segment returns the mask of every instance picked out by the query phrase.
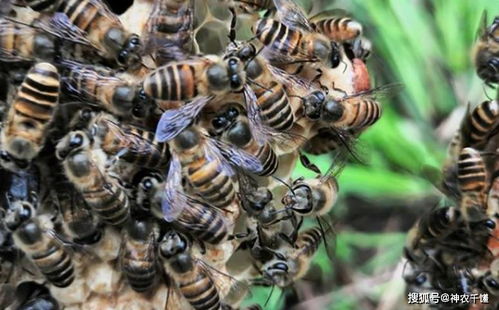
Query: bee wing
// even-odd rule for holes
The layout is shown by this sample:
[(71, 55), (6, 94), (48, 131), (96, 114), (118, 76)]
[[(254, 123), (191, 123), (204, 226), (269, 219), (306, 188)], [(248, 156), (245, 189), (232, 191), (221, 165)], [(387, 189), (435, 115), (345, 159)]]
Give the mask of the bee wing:
[(211, 146), (208, 148), (210, 152), (214, 153), (214, 149), (218, 151), (215, 151), (223, 156), (220, 159), (223, 164), (225, 169), (233, 172), (229, 175), (234, 175), (234, 170), (227, 161), (236, 167), (255, 173), (259, 173), (263, 170), (263, 166), (258, 158), (240, 149), (238, 149), (226, 144), (223, 142), (218, 140), (210, 139)]
[(311, 22), (315, 22), (326, 19), (336, 17), (342, 17), (349, 16), (349, 13), (345, 10), (337, 8), (335, 9), (331, 9), (319, 12), (319, 13), (309, 18), (310, 23)]
[[(206, 272), (213, 282), (219, 293), (227, 291), (226, 287), (229, 287), (229, 293), (236, 294), (240, 290), (248, 290), (249, 286), (247, 281), (241, 281), (235, 278), (229, 274), (218, 269), (210, 265), (204, 261), (196, 258), (196, 261), (204, 272)], [(227, 299), (227, 296), (223, 297)]]
[(36, 26), (48, 33), (52, 34), (52, 35), (61, 39), (73, 42), (79, 44), (90, 46), (100, 51), (99, 47), (98, 47), (86, 38), (87, 33), (76, 26), (71, 22), (66, 14), (61, 12), (57, 12), (48, 20), (40, 20), (36, 21)]
[(304, 30), (310, 32), (314, 31), (310, 24), (303, 9), (297, 4), (292, 0), (273, 0), (274, 4), (277, 9), (277, 14), (278, 18), (283, 24), (292, 29)]
[(178, 156), (172, 154), (168, 173), (166, 182), (165, 183), (165, 190), (163, 191), (162, 202), (161, 201), (163, 216), (167, 222), (171, 222), (175, 220), (186, 205), (187, 204), (187, 200), (182, 190), (182, 168)]
[(213, 97), (199, 97), (177, 109), (171, 109), (164, 112), (160, 120), (156, 129), (156, 140), (160, 142), (168, 141), (174, 138), (192, 123), (202, 109)]
[[(30, 35), (33, 33), (33, 27), (29, 25), (20, 22), (7, 17), (0, 17), (0, 36), (7, 35), (21, 35), (25, 34)], [(20, 56), (14, 51), (0, 47), (0, 59), (5, 62), (33, 61), (33, 59)], [(15, 22), (16, 26), (14, 29), (12, 26)]]
[(265, 129), (261, 119), (259, 105), (258, 107), (256, 95), (249, 85), (245, 84), (244, 87), (244, 94), (247, 113), (248, 118), (251, 132), (256, 141), (260, 146), (265, 144), (268, 140), (268, 136), (265, 135)]
[(279, 82), (284, 85), (288, 88), (296, 89), (300, 90), (296, 93), (309, 93), (313, 91), (313, 88), (311, 91), (311, 84), (304, 79), (301, 78), (296, 75), (292, 75), (281, 69), (271, 65), (267, 66), (274, 78)]
[(364, 98), (368, 98), (374, 100), (387, 99), (396, 95), (404, 88), (403, 84), (399, 83), (393, 83), (384, 85), (365, 91), (359, 92), (355, 94), (349, 95), (341, 99), (344, 100), (348, 100), (353, 98), (355, 99)]

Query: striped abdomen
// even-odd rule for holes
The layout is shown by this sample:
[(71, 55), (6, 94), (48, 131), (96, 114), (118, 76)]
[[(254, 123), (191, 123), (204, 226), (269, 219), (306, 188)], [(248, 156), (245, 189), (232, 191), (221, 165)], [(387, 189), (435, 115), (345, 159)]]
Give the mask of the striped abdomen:
[(205, 201), (214, 207), (225, 208), (231, 204), (235, 197), (235, 191), (233, 182), (229, 176), (223, 172), (224, 170), (218, 160), (208, 160), (203, 156), (190, 161), (181, 163), (186, 167), (186, 176), (189, 182), (193, 187), (198, 195)]
[(228, 234), (228, 227), (222, 215), (213, 208), (209, 206), (196, 203), (192, 203), (184, 209), (174, 223), (200, 240), (212, 244), (218, 244), (223, 241)]
[(313, 26), (317, 31), (322, 33), (330, 39), (334, 41), (340, 42), (345, 41), (352, 40), (359, 36), (362, 32), (362, 25), (358, 22), (348, 17), (337, 17), (333, 18), (321, 20), (314, 23)]
[(146, 77), (144, 81), (144, 90), (147, 95), (151, 97), (166, 100), (187, 100), (193, 98), (198, 95), (198, 91), (196, 83), (196, 69), (193, 65), (187, 64), (168, 64), (156, 70)]
[[(117, 18), (110, 12), (104, 4), (98, 1), (80, 0), (62, 0), (58, 6), (57, 11), (65, 13), (73, 24), (88, 34), (87, 37), (91, 42), (99, 46), (102, 45), (117, 45), (109, 47), (119, 49), (124, 42), (107, 42), (111, 44), (106, 44), (103, 41), (111, 29), (116, 29), (122, 33), (124, 28)], [(116, 37), (115, 40), (119, 40)]]
[(324, 129), (319, 131), (317, 134), (307, 141), (303, 147), (303, 150), (308, 153), (315, 155), (318, 155), (328, 153), (336, 149), (341, 145), (337, 142), (338, 136), (334, 134), (330, 129)]
[(38, 123), (38, 126), (46, 126), (48, 122), (52, 120), (54, 109), (58, 101), (60, 84), (58, 71), (54, 66), (48, 63), (38, 63), (29, 71), (18, 92), (13, 104), (13, 108), (17, 114), (29, 118), (34, 122)]
[(462, 192), (482, 192), (486, 189), (487, 183), (487, 174), (485, 164), (483, 160), (478, 151), (472, 148), (467, 147), (462, 150), (459, 156), (458, 161), (458, 181), (459, 187)]
[(255, 29), (255, 35), (263, 44), (270, 47), (274, 51), (284, 55), (294, 56), (300, 52), (300, 48), (303, 35), (300, 31), (293, 30), (276, 20), (267, 18), (257, 21)]
[(286, 130), (291, 128), (294, 122), (294, 115), (286, 93), (282, 84), (272, 82), (267, 89), (259, 88), (254, 92), (257, 98), (257, 103), (260, 109), (260, 114), (263, 121), (266, 125), (275, 129), (276, 130)]
[(108, 122), (104, 122), (99, 125), (103, 127), (106, 133), (102, 142), (102, 146), (103, 151), (110, 155), (115, 155), (124, 150), (126, 151), (120, 158), (126, 161), (142, 167), (157, 168), (164, 166), (168, 163), (170, 156), (168, 144), (159, 142), (154, 139), (154, 133), (135, 127), (127, 125), (121, 125), (119, 127), (113, 123)]
[(67, 287), (74, 281), (74, 269), (71, 255), (62, 245), (41, 229), (37, 223), (30, 221), (16, 231), (16, 242), (30, 258), (49, 282), (58, 287)]
[(319, 247), (322, 240), (322, 232), (319, 227), (315, 227), (304, 231), (300, 233), (296, 242), (296, 246), (298, 247), (300, 254), (310, 257), (315, 254)]
[(349, 128), (353, 128), (360, 129), (368, 127), (375, 123), (381, 116), (381, 107), (377, 101), (368, 99), (360, 99), (362, 100), (348, 101), (342, 102), (345, 109), (341, 118), (333, 124), (338, 127)]
[(478, 146), (485, 142), (487, 138), (491, 133), (494, 128), (498, 123), (499, 117), (499, 105), (497, 100), (490, 101), (484, 101), (474, 109), (469, 118), (468, 122), (469, 126), (468, 141), (468, 145), (473, 147)]
[(277, 170), (279, 162), (277, 156), (269, 143), (265, 143), (264, 145), (260, 146), (255, 142), (257, 141), (253, 139), (249, 142), (251, 143), (242, 149), (259, 159), (263, 167), (262, 171), (258, 175), (264, 176), (268, 176), (273, 174)]
[(122, 268), (132, 289), (138, 292), (144, 292), (150, 289), (154, 283), (154, 281), (156, 274), (155, 248), (153, 243), (142, 240), (135, 240), (129, 237), (125, 243), (125, 247), (122, 262)]
[(195, 310), (200, 310), (221, 309), (220, 297), (215, 284), (206, 272), (196, 265), (194, 269), (183, 274), (179, 274), (175, 279), (182, 294)]

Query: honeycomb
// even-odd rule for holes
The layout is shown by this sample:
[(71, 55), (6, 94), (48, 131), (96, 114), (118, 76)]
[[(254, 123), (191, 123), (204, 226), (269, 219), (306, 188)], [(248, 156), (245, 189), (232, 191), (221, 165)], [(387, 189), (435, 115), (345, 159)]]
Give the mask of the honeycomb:
[[(345, 51), (348, 45), (338, 41), (338, 64), (334, 66), (314, 62), (280, 67), (289, 80), (286, 90), (294, 119), (292, 127), (281, 136), (274, 132), (269, 144), (275, 151), (278, 168), (269, 176), (251, 176), (259, 188), (267, 189), (271, 194), (274, 213), (288, 215), (278, 220), (279, 243), (274, 249), (265, 244), (263, 234), (272, 231), (272, 225), (261, 227), (244, 207), (244, 173), (234, 168), (235, 175), (231, 176), (238, 194), (228, 207), (214, 208), (227, 225), (228, 237), (215, 244), (198, 240), (190, 226), (179, 228), (178, 219), (165, 221), (161, 208), (141, 213), (144, 201), (137, 181), (147, 177), (162, 184), (156, 188), (160, 196), (173, 178), (170, 174), (173, 166), (149, 169), (141, 162), (129, 162), (119, 149), (111, 156), (107, 145), (92, 146), (91, 157), (102, 173), (104, 188), (113, 184), (126, 195), (132, 210), (127, 223), (112, 226), (103, 212), (84, 205), (90, 202), (79, 193), (83, 185), (64, 176), (68, 169), (59, 146), (76, 129), (87, 131), (96, 136), (99, 124), (83, 128), (75, 126), (75, 119), (87, 109), (104, 116), (119, 132), (137, 128), (154, 133), (163, 112), (178, 110), (194, 102), (155, 99), (148, 101), (146, 121), (140, 120), (103, 105), (103, 96), (90, 103), (95, 94), (81, 93), (79, 98), (70, 97), (62, 86), (59, 105), (41, 150), (24, 169), (12, 171), (7, 165), (0, 171), (5, 182), (1, 187), (3, 197), (0, 230), (0, 278), (2, 287), (0, 294), (0, 309), (30, 309), (35, 305), (47, 309), (219, 309), (239, 308), (253, 285), (282, 286), (265, 275), (270, 262), (289, 259), (288, 265), (301, 264), (302, 255), (312, 257), (318, 244), (299, 253), (298, 248), (306, 245), (306, 237), (300, 238), (305, 229), (298, 230), (300, 219), (316, 225), (315, 216), (292, 215), (285, 199), (298, 199), (292, 188), (298, 183), (290, 177), (299, 160), (306, 161), (303, 152), (315, 154), (334, 153), (338, 164), (345, 152), (343, 144), (353, 143), (363, 130), (372, 125), (380, 115), (365, 116), (370, 122), (343, 132), (329, 123), (305, 117), (304, 97), (316, 90), (325, 92), (335, 105), (344, 99), (347, 118), (359, 106), (357, 94), (369, 93), (368, 73), (362, 57), (349, 57)], [(23, 205), (33, 190), (37, 197), (29, 201), (37, 212), (33, 215), (47, 240), (53, 240), (69, 253), (73, 264), (74, 278), (69, 286), (60, 287), (53, 285), (27, 247), (16, 234), (16, 229), (8, 228), (9, 213), (17, 206)], [(232, 15), (229, 8), (238, 1), (196, 0), (189, 4), (193, 10), (192, 45), (187, 61), (205, 55), (222, 55), (232, 43), (229, 37)], [(189, 302), (180, 286), (181, 276), (175, 276), (171, 265), (158, 257), (168, 233), (177, 230), (189, 240), (191, 257), (197, 273), (205, 275), (220, 302), (213, 306)], [(106, 75), (106, 83), (120, 79), (138, 87), (145, 86), (147, 78), (159, 67), (175, 63), (171, 60), (161, 65), (156, 64), (156, 50), (145, 50), (140, 68), (125, 69), (95, 51), (78, 45), (74, 48), (64, 49), (60, 58), (51, 61), (64, 79), (70, 79), (61, 67), (72, 65), (67, 60), (99, 66)], [(143, 292), (132, 287), (124, 269), (124, 254), (129, 246), (144, 246), (133, 237), (143, 226), (133, 227), (133, 220), (151, 224), (153, 252), (144, 257), (153, 261), (154, 279), (149, 289)], [(29, 69), (40, 60), (14, 65), (0, 56), (1, 69), (9, 86), (2, 99), (3, 132), (19, 96)], [(63, 208), (91, 211), (89, 217), (99, 219), (100, 236), (97, 241), (83, 245), (67, 231), (69, 223)], [(136, 0), (119, 18), (125, 30), (146, 39), (151, 14), (160, 0)], [(246, 97), (240, 92), (230, 92), (217, 96), (204, 107), (194, 123), (211, 136), (203, 139), (215, 139), (210, 132), (214, 115), (234, 103), (244, 111)], [(321, 203), (324, 195), (330, 198), (327, 210), (335, 203), (338, 187), (336, 176), (330, 171), (319, 171), (311, 162), (310, 169), (319, 173), (318, 177), (309, 181), (318, 186), (328, 185), (326, 192), (314, 192), (299, 198)], [(238, 42), (255, 41), (253, 27), (263, 13), (247, 14), (237, 10), (236, 30)], [(8, 18), (44, 29), (43, 18), (50, 18), (50, 14), (36, 12), (15, 2)], [(332, 238), (329, 227), (314, 232), (317, 241)], [(193, 183), (179, 186), (201, 201), (208, 198), (196, 193)], [(303, 262), (303, 267), (292, 276), (292, 282), (302, 277), (307, 271), (309, 262)], [(262, 244), (258, 260), (255, 253), (251, 240)], [(183, 0), (162, 0), (163, 5), (182, 5)], [(299, 76), (295, 82), (305, 81), (305, 86), (294, 89), (294, 75)], [(294, 2), (274, 1), (281, 7)], [(29, 178), (38, 172), (40, 183)], [(100, 3), (99, 0), (86, 0), (81, 3)], [(165, 142), (172, 152), (174, 142)], [(11, 194), (22, 187), (19, 197)], [(328, 221), (326, 214), (320, 214), (322, 221)], [(285, 237), (296, 235), (289, 243)], [(124, 153), (134, 148), (130, 143)], [(278, 14), (270, 10), (277, 20)], [(265, 88), (271, 85), (255, 86)]]

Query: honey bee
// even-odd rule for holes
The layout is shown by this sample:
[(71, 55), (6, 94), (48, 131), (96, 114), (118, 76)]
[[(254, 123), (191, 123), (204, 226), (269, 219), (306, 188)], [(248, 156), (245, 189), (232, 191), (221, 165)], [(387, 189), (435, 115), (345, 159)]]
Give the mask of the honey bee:
[(489, 293), (495, 296), (499, 296), (499, 259), (494, 259), (490, 264), (489, 270), (480, 278), (480, 282), (481, 282), (483, 288)]
[(226, 59), (213, 55), (207, 55), (192, 59), (170, 63), (155, 70), (145, 77), (143, 84), (144, 91), (151, 98), (164, 100), (183, 101), (191, 99), (197, 96), (224, 95), (230, 92), (236, 92), (241, 91), (243, 86), (246, 82), (246, 77), (242, 62), (237, 57), (230, 57)]
[(99, 146), (106, 154), (117, 157), (138, 166), (154, 169), (155, 168), (165, 167), (168, 163), (170, 156), (168, 144), (156, 141), (154, 133), (131, 125), (121, 124), (111, 115), (104, 113), (99, 113), (92, 117), (84, 114), (89, 113), (89, 111), (82, 111), (82, 118), (90, 117), (89, 129), (93, 129), (93, 137), (95, 140), (95, 144)]
[(28, 282), (24, 282), (20, 284), (16, 287), (15, 294), (15, 301), (10, 307), (21, 310), (36, 309), (40, 309), (44, 310), (51, 309), (59, 309), (59, 304), (55, 298), (51, 295), (49, 290), (46, 286), (39, 284), (35, 282), (30, 281)]
[(157, 272), (156, 259), (156, 239), (157, 232), (151, 221), (144, 220), (131, 220), (127, 226), (126, 234), (123, 240), (121, 251), (121, 268), (133, 290), (140, 292), (145, 292), (151, 289), (154, 284)]
[(488, 101), (485, 101), (474, 108), (471, 114), (467, 115), (463, 124), (463, 134), (462, 136), (464, 141), (461, 143), (465, 146), (481, 149), (492, 134), (494, 129), (498, 123), (499, 117), (499, 104), (497, 100), (492, 100)]
[(102, 150), (92, 150), (91, 145), (92, 141), (88, 134), (82, 131), (74, 131), (67, 134), (56, 146), (56, 155), (58, 159), (62, 161), (66, 176), (81, 193), (88, 206), (105, 222), (115, 226), (119, 226), (123, 224), (128, 220), (130, 213), (128, 196), (117, 180), (106, 174), (104, 169), (105, 163), (105, 155)]
[(362, 35), (362, 25), (357, 21), (347, 16), (346, 12), (339, 10), (326, 10), (310, 18), (311, 24), (315, 31), (319, 32), (327, 36), (331, 40), (337, 42), (351, 41)]
[(55, 235), (42, 227), (38, 218), (32, 205), (26, 202), (16, 202), (8, 212), (6, 216), (5, 221), (7, 228), (13, 232), (14, 241), (16, 246), (24, 252), (34, 263), (49, 282), (57, 287), (67, 287), (74, 281), (74, 268), (72, 260), (72, 253), (61, 244), (59, 240), (55, 238)]
[(64, 38), (70, 36), (78, 38), (83, 42), (88, 42), (92, 47), (96, 48), (103, 57), (107, 59), (116, 61), (118, 65), (133, 69), (139, 66), (141, 62), (141, 43), (138, 35), (129, 33), (125, 29), (118, 17), (110, 11), (106, 4), (100, 0), (86, 0), (82, 1), (72, 0), (55, 0), (45, 1), (31, 0), (25, 2), (28, 6), (37, 11), (45, 12), (56, 11), (51, 21), (51, 27), (60, 37)]
[(135, 106), (139, 104), (139, 89), (134, 85), (116, 76), (113, 71), (107, 68), (83, 64), (67, 60), (64, 60), (60, 62), (64, 68), (62, 80), (63, 87), (67, 93), (77, 100), (96, 105), (112, 113), (122, 116), (129, 116)]
[(53, 36), (39, 28), (16, 22), (12, 20), (0, 17), (0, 62), (33, 62), (39, 60), (49, 61), (55, 58), (57, 51)]
[(277, 10), (276, 19), (265, 17), (257, 21), (253, 28), (256, 38), (267, 47), (267, 56), (272, 64), (289, 64), (303, 62), (315, 62), (319, 61), (331, 68), (336, 68), (341, 62), (340, 49), (338, 44), (329, 40), (325, 35), (315, 31), (309, 22), (301, 8), (291, 0), (273, 0)]
[(58, 102), (60, 81), (57, 69), (52, 65), (48, 63), (38, 63), (30, 69), (20, 87), (4, 120), (1, 132), (0, 139), (1, 150), (0, 155), (0, 163), (4, 168), (16, 171), (20, 169), (26, 169), (30, 163), (38, 154), (44, 145), (46, 138), (48, 127), (53, 118), (55, 109)]
[(473, 58), (476, 68), (478, 76), (488, 85), (497, 84), (499, 81), (499, 16), (496, 16), (490, 26), (486, 27), (487, 18), (485, 13), (483, 19), (483, 24), (479, 30), (479, 39), (475, 46), (473, 54)]
[(159, 66), (165, 64), (170, 61), (177, 61), (186, 59), (194, 50), (193, 33), (193, 2), (190, 0), (161, 0), (155, 2), (151, 14), (145, 27), (146, 31), (146, 50), (149, 49), (153, 50), (155, 62)]
[(360, 130), (368, 127), (375, 123), (381, 116), (381, 107), (377, 99), (377, 93), (383, 88), (377, 88), (372, 90), (354, 95), (346, 96), (340, 99), (335, 99), (328, 95), (323, 91), (314, 91), (304, 99), (304, 112), (307, 117), (312, 120), (321, 120), (326, 123), (334, 125), (334, 127), (344, 129), (355, 129)]
[(285, 195), (282, 199), (282, 201), (285, 207), (301, 216), (321, 216), (327, 214), (334, 205), (337, 199), (338, 189), (338, 183), (335, 176), (331, 173), (328, 173), (323, 176), (318, 176), (317, 178), (307, 179), (299, 178), (293, 182), (292, 187)]
[(296, 81), (283, 71), (270, 65), (265, 58), (257, 54), (257, 49), (253, 44), (249, 43), (236, 44), (232, 43), (228, 48), (226, 52), (226, 56), (235, 56), (245, 63), (245, 71), (250, 84), (255, 93), (256, 100), (254, 100), (262, 123), (271, 128), (277, 131), (284, 131), (290, 129), (296, 120), (287, 94), (284, 86), (296, 83)]
[(310, 154), (316, 155), (325, 154), (341, 148), (342, 143), (339, 139), (338, 134), (334, 132), (331, 128), (320, 128), (317, 133), (317, 134), (310, 138), (303, 146), (304, 151)]
[(65, 187), (67, 192), (61, 193), (57, 193), (59, 207), (63, 220), (64, 231), (70, 236), (75, 244), (86, 245), (94, 244), (100, 241), (103, 234), (103, 227), (97, 220), (94, 215), (86, 204), (85, 201), (79, 192), (68, 182), (65, 182), (60, 185)]
[(463, 211), (469, 217), (475, 218), (477, 216), (472, 213), (478, 212), (478, 218), (482, 217), (482, 213), (486, 211), (486, 191), (488, 188), (488, 176), (484, 161), (479, 152), (472, 148), (467, 147), (462, 149), (459, 155), (457, 165), (457, 176), (458, 186), (461, 192), (461, 200)]
[[(187, 197), (186, 201), (188, 205), (184, 207), (178, 216), (172, 224), (180, 230), (190, 234), (198, 240), (204, 242), (211, 244), (219, 244), (227, 238), (229, 231), (229, 226), (222, 213), (215, 208), (191, 197)], [(158, 218), (163, 219), (163, 214), (161, 208), (161, 199), (163, 194), (163, 190), (165, 186), (164, 181), (156, 175), (144, 177), (139, 185), (138, 196), (137, 200), (139, 204), (144, 205), (150, 209), (152, 214)]]
[(260, 138), (255, 139), (253, 136), (261, 133), (251, 129), (248, 118), (242, 114), (235, 106), (228, 106), (225, 110), (218, 114), (212, 119), (212, 123), (216, 136), (220, 136), (222, 140), (238, 147), (259, 159), (264, 169), (258, 175), (265, 176), (271, 175), (278, 169), (278, 158), (269, 142), (259, 144)]
[(311, 261), (314, 255), (317, 251), (323, 238), (324, 232), (320, 229), (315, 227), (299, 233), (294, 247), (283, 253), (278, 250), (274, 253), (275, 257), (263, 265), (261, 269), (263, 276), (263, 283), (274, 285), (283, 288), (288, 287), (297, 280), (302, 278), (308, 270)]
[[(182, 294), (194, 309), (221, 309), (222, 305), (222, 299), (221, 292), (215, 281), (215, 271), (213, 271), (204, 263), (194, 258), (191, 253), (191, 245), (188, 239), (183, 235), (174, 231), (168, 231), (159, 244), (159, 256), (164, 260), (164, 267), (168, 275), (172, 277)], [(225, 274), (224, 277), (229, 277)]]
[(167, 221), (173, 221), (186, 206), (186, 195), (182, 193), (182, 174), (195, 193), (200, 196), (202, 200), (217, 208), (226, 208), (233, 202), (236, 194), (235, 189), (235, 184), (233, 179), (234, 169), (231, 165), (258, 173), (262, 170), (262, 166), (258, 160), (252, 156), (223, 145), (207, 136), (203, 129), (197, 126), (192, 126), (185, 129), (170, 142), (170, 149), (172, 153), (162, 205), (164, 216)]

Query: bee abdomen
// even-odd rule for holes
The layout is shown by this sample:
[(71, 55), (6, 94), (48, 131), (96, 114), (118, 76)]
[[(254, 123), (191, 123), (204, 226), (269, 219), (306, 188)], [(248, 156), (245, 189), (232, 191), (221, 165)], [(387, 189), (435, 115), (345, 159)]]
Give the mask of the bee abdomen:
[(201, 232), (198, 236), (199, 239), (212, 244), (218, 244), (226, 237), (228, 232), (227, 227), (224, 221), (221, 217), (215, 216), (219, 213), (214, 213), (217, 212), (209, 208), (205, 208), (204, 213), (200, 221), (207, 225), (207, 229)]
[(330, 39), (336, 41), (343, 41), (355, 39), (357, 37), (362, 33), (362, 28), (361, 24), (354, 20), (348, 17), (337, 17), (318, 21), (313, 24), (316, 30), (326, 35)]
[(277, 156), (271, 147), (268, 143), (261, 147), (256, 157), (259, 158), (263, 166), (262, 172), (258, 174), (262, 176), (267, 176), (271, 175), (277, 170), (279, 162), (278, 161)]
[(123, 190), (115, 184), (107, 183), (101, 191), (97, 193), (94, 192), (90, 193), (88, 192), (83, 194), (89, 206), (106, 222), (115, 226), (119, 226), (125, 223), (128, 219), (130, 214), (128, 198)]
[(184, 64), (172, 64), (161, 67), (149, 75), (144, 82), (144, 89), (147, 95), (152, 96), (150, 97), (166, 100), (186, 100), (195, 97), (198, 93), (195, 78), (195, 69), (193, 66)]
[(261, 89), (256, 91), (257, 101), (260, 108), (263, 121), (265, 123), (269, 126), (277, 130), (286, 130), (292, 127), (294, 120), (294, 115), (287, 96), (281, 84), (274, 83), (270, 88), (270, 90)]
[(59, 245), (54, 242), (50, 242), (47, 251), (31, 254), (31, 257), (37, 266), (47, 279), (49, 282), (58, 287), (66, 287), (70, 285), (74, 279), (74, 269), (70, 255)]
[(147, 261), (132, 261), (130, 260), (123, 268), (126, 275), (131, 288), (138, 292), (144, 292), (150, 289), (154, 283), (156, 272), (153, 262)]
[(469, 146), (476, 146), (482, 143), (489, 135), (499, 119), (499, 108), (497, 100), (491, 101), (485, 101), (476, 107), (473, 111), (469, 119), (470, 128), (469, 139)]
[(480, 155), (478, 151), (472, 148), (464, 148), (461, 152), (458, 159), (458, 180), (461, 191), (466, 192), (481, 192), (485, 190), (487, 182), (486, 183), (487, 176), (484, 162)]
[(28, 73), (20, 88), (13, 106), (16, 112), (28, 117), (36, 120), (41, 123), (46, 123), (52, 119), (54, 108), (57, 103), (59, 94), (59, 75), (57, 69), (52, 65), (48, 63), (37, 63)]
[(220, 298), (216, 287), (211, 279), (207, 275), (203, 273), (199, 273), (197, 277), (192, 281), (180, 281), (179, 286), (181, 291), (184, 296), (193, 307), (193, 308), (197, 310), (201, 310), (220, 309)]
[(304, 254), (308, 256), (312, 256), (318, 249), (319, 246), (321, 242), (322, 234), (323, 234), (319, 228), (315, 227), (314, 227), (300, 234), (300, 238), (297, 242), (304, 251)]

